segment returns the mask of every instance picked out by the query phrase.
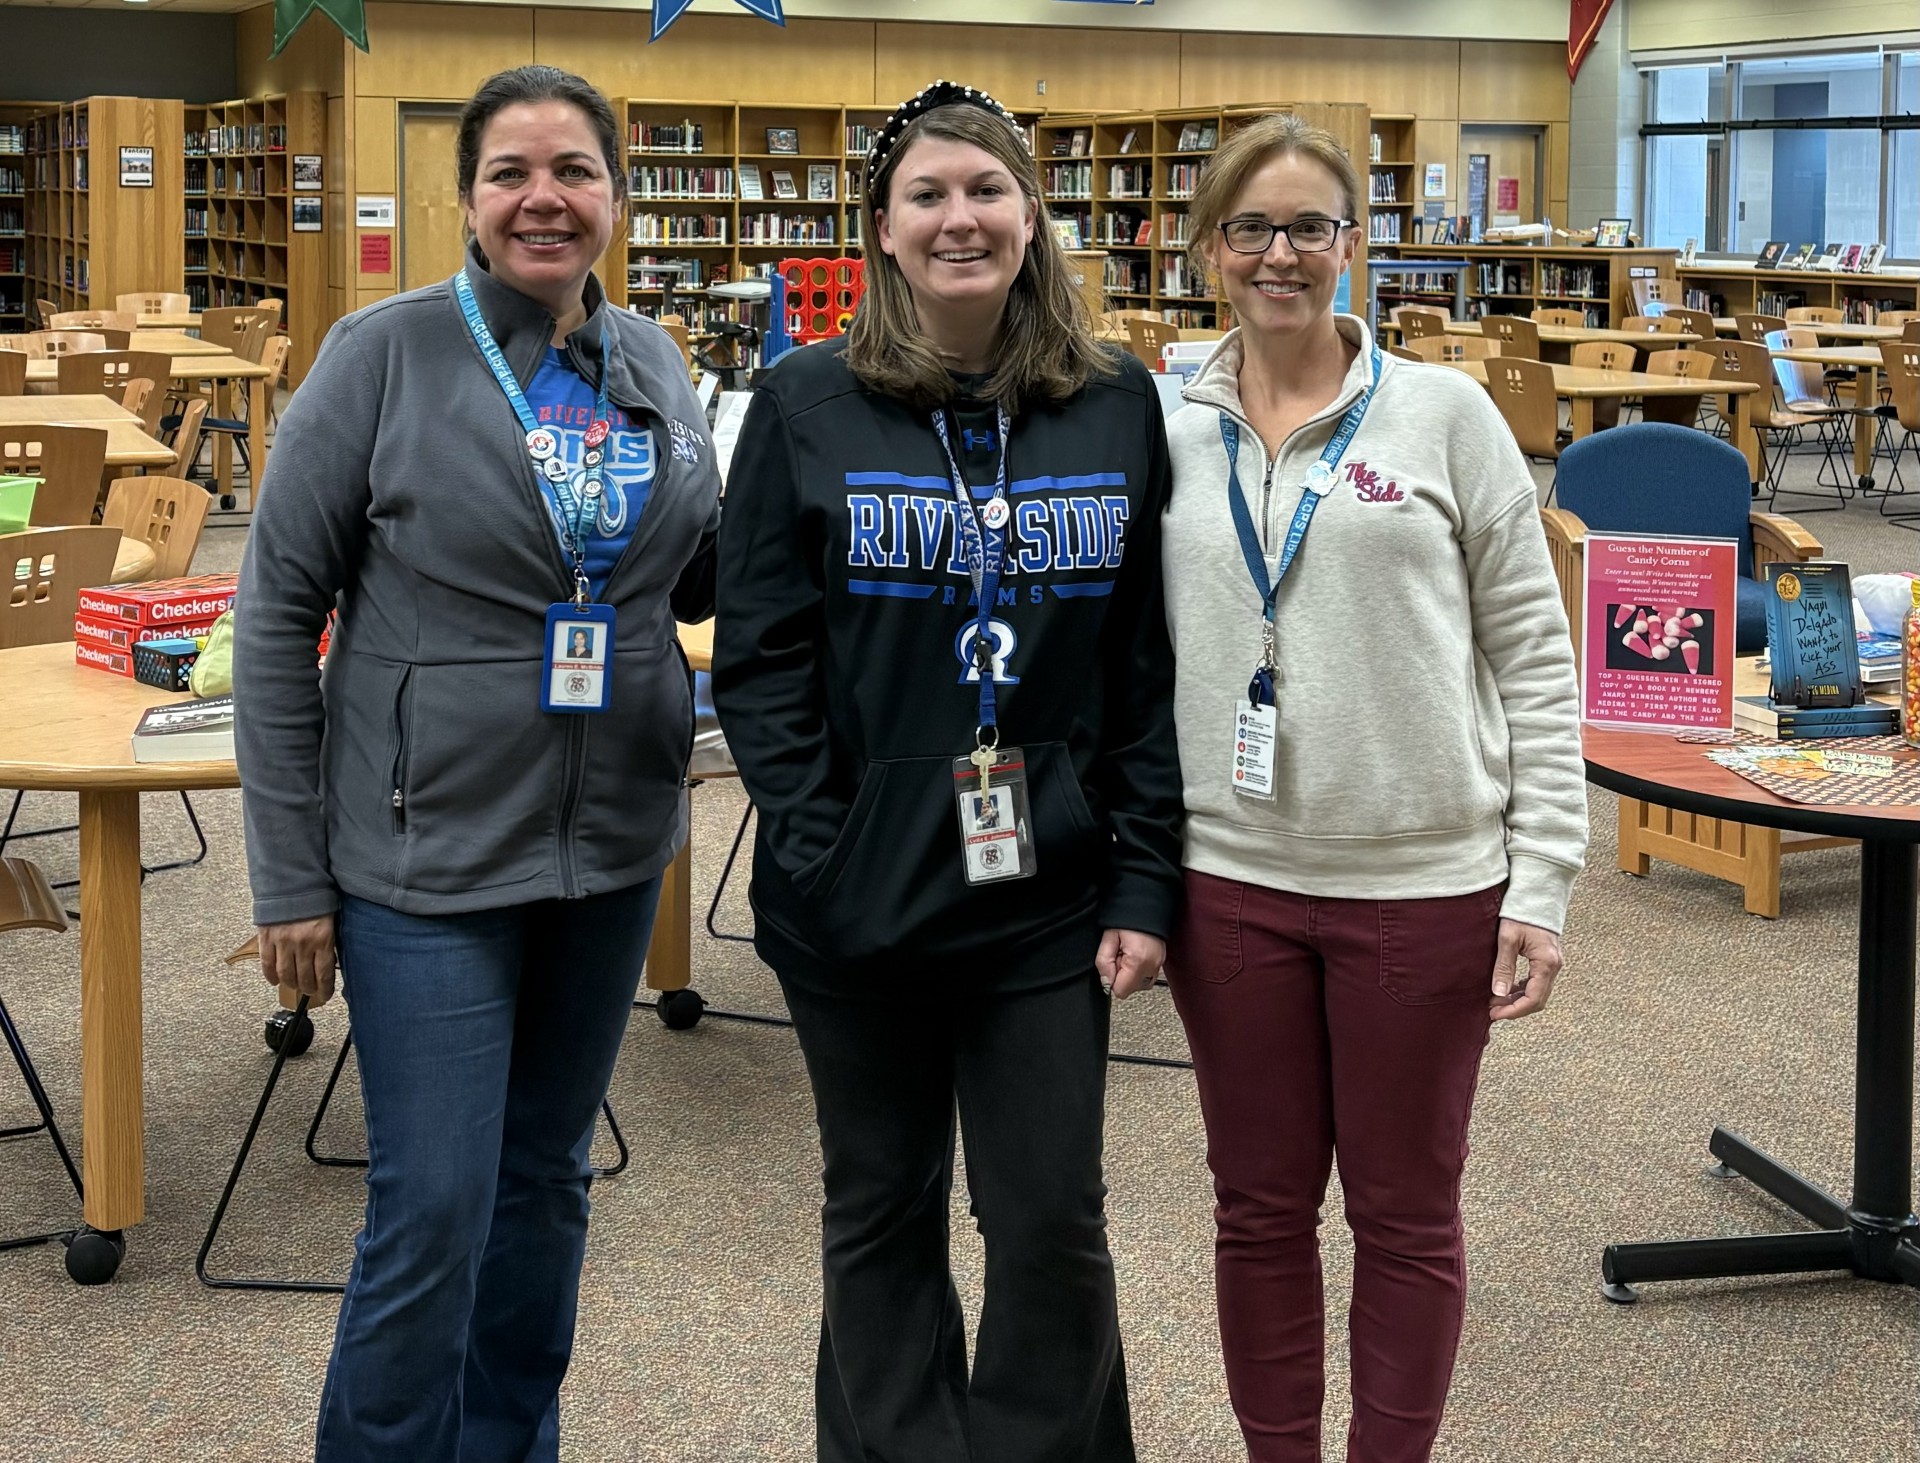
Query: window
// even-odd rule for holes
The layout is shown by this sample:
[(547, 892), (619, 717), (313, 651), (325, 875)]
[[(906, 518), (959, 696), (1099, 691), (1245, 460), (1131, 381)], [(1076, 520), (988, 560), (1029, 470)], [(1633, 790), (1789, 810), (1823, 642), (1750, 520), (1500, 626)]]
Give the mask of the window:
[(1886, 242), (1891, 258), (1920, 258), (1920, 52), (1873, 50), (1744, 59), (1647, 69), (1643, 215), (1650, 244), (1677, 248), (1693, 237), (1705, 249), (1755, 255), (1769, 239), (1795, 243)]

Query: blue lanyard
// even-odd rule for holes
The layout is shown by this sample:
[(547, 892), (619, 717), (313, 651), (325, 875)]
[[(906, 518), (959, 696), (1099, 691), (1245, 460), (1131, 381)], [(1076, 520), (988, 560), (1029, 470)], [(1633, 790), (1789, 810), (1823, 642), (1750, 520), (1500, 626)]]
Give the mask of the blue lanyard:
[(1220, 429), (1229, 467), (1228, 493), (1232, 515), (1244, 558), (1253, 583), (1263, 602), (1263, 647), (1261, 660), (1250, 683), (1248, 700), (1256, 705), (1274, 705), (1273, 673), (1276, 668), (1276, 626), (1279, 589), (1301, 545), (1321, 497), (1334, 486), (1336, 467), (1363, 420), (1381, 375), (1381, 354), (1376, 342), (1370, 354), (1371, 377), (1365, 390), (1345, 413), (1328, 444), (1306, 475), (1302, 496), (1288, 528), (1274, 573), (1269, 576), (1265, 556), (1237, 475), (1239, 424), (1224, 411), (1220, 413)]
[[(511, 368), (481, 315), (469, 278), (464, 269), (454, 278), (454, 287), (468, 328), (514, 413), (524, 434), (539, 486), (552, 511), (562, 548), (573, 563), (576, 604), (586, 604), (590, 587), (585, 568), (585, 547), (589, 527), (597, 515), (603, 489), (605, 444), (608, 433), (608, 384), (611, 364), (608, 327), (603, 314), (601, 330), (601, 370), (592, 425), (587, 433), (583, 490), (576, 494), (569, 473), (549, 477), (545, 463), (558, 460), (558, 436), (539, 425)], [(534, 449), (543, 434), (551, 443), (545, 455)]]
[[(998, 528), (976, 513), (971, 489), (953, 448), (945, 411), (932, 413), (933, 426), (948, 461), (956, 501), (955, 530), (978, 600), (973, 651), (979, 679), (977, 736), (980, 746), (997, 746), (997, 713), (991, 654), (993, 642), (989, 632), (991, 615), (1003, 566), (1010, 515), (1002, 517)], [(1006, 514), (1010, 422), (1004, 406), (995, 407), (999, 454), (992, 502), (1002, 505), (997, 514)], [(987, 741), (987, 732), (993, 732), (993, 741)]]

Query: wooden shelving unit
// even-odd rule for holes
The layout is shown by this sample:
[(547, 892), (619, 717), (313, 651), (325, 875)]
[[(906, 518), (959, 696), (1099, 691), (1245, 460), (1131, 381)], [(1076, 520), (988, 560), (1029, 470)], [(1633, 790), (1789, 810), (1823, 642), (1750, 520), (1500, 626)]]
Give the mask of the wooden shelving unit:
[[(1590, 247), (1533, 247), (1509, 245), (1376, 245), (1383, 256), (1421, 259), (1470, 260), (1478, 266), (1466, 281), (1469, 317), (1500, 313), (1525, 315), (1538, 308), (1571, 308), (1584, 310), (1589, 325), (1612, 326), (1637, 312), (1630, 286), (1634, 270), (1651, 271), (1652, 277), (1674, 278), (1677, 251), (1670, 249), (1601, 249)], [(1431, 303), (1451, 311), (1454, 295), (1452, 279), (1437, 276), (1394, 278), (1378, 293), (1382, 312), (1402, 303)]]
[(1391, 245), (1410, 241), (1421, 183), (1415, 135), (1416, 118), (1402, 114), (1374, 114), (1371, 118), (1367, 168), (1369, 221), (1368, 242), (1375, 245)]
[[(28, 301), (44, 298), (61, 310), (112, 309), (119, 294), (170, 286), (181, 274), (182, 104), (174, 100), (96, 96), (41, 111), (26, 124), (26, 253)], [(123, 148), (142, 149), (150, 168), (122, 177)]]
[(177, 234), (183, 248), (179, 274), (196, 309), (252, 304), (269, 297), (283, 300), (283, 329), (290, 339), (289, 377), (297, 385), (317, 352), (326, 327), (326, 253), (324, 232), (295, 227), (298, 222), (320, 223), (325, 193), (295, 188), (294, 156), (320, 156), (324, 151), (325, 97), (312, 91), (185, 107), (181, 148), (183, 214)]
[(36, 113), (48, 110), (51, 104), (0, 101), (0, 334), (23, 332), (34, 322), (28, 289), (27, 244), (26, 140), (28, 123)]
[(1680, 267), (1677, 272), (1688, 307), (1706, 309), (1718, 317), (1742, 313), (1782, 314), (1787, 308), (1810, 306), (1843, 309), (1848, 320), (1870, 323), (1874, 315), (1884, 310), (1911, 311), (1920, 307), (1920, 272), (1869, 274), (1798, 270), (1764, 270), (1738, 264)]

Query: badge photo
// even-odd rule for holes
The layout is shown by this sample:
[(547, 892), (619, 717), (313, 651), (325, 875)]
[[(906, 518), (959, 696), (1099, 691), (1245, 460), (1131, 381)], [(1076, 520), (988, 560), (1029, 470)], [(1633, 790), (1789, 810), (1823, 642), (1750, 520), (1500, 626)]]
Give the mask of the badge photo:
[(557, 712), (599, 712), (610, 705), (611, 659), (614, 637), (614, 612), (609, 605), (560, 603), (548, 607), (543, 658), (542, 710)]

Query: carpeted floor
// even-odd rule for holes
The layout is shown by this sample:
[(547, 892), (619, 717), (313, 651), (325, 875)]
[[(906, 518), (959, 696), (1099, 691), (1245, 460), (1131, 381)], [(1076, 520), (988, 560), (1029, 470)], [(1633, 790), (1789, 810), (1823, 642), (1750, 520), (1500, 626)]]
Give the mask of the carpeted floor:
[[(1549, 1014), (1496, 1032), (1480, 1093), (1466, 1193), (1473, 1289), (1452, 1408), (1436, 1457), (1449, 1463), (1663, 1459), (1895, 1463), (1920, 1449), (1920, 1295), (1828, 1277), (1650, 1287), (1637, 1307), (1613, 1307), (1599, 1296), (1598, 1251), (1608, 1240), (1759, 1232), (1800, 1226), (1746, 1183), (1707, 1175), (1706, 1135), (1724, 1121), (1843, 1193), (1850, 1165), (1857, 854), (1831, 850), (1790, 860), (1778, 922), (1745, 916), (1734, 887), (1665, 866), (1644, 882), (1614, 872), (1613, 798), (1594, 792), (1591, 869), (1579, 884), (1566, 939), (1571, 961)], [(337, 1303), (332, 1297), (211, 1293), (193, 1281), (192, 1256), (270, 1060), (258, 1033), (272, 1002), (253, 967), (228, 969), (219, 958), (249, 933), (237, 793), (195, 795), (214, 848), (207, 864), (145, 886), (148, 1211), (114, 1285), (83, 1291), (66, 1281), (57, 1247), (0, 1255), (0, 1461), (292, 1460), (311, 1455), (313, 1414)], [(611, 1096), (634, 1150), (629, 1171), (597, 1187), (577, 1353), (564, 1400), (564, 1458), (582, 1463), (799, 1463), (811, 1457), (810, 1372), (817, 1321), (818, 1155), (805, 1079), (790, 1031), (709, 1020), (681, 1034), (636, 1011)], [(1112, 1226), (1140, 1455), (1151, 1463), (1223, 1463), (1244, 1456), (1225, 1398), (1211, 1309), (1210, 1196), (1191, 1076), (1178, 1070), (1113, 1067), (1108, 1144)], [(216, 1259), (224, 1270), (341, 1276), (357, 1220), (358, 1177), (308, 1165), (299, 1145), (345, 1019), (337, 1005), (322, 1013), (315, 1052), (293, 1065)], [(0, 938), (0, 981), (72, 1135), (78, 1132), (77, 937), (29, 934)], [(0, 1234), (67, 1222), (74, 1202), (43, 1139), (0, 1144)], [(1914, 565), (1920, 542), (1857, 504), (1807, 524), (1858, 571)], [(717, 1006), (777, 1012), (778, 991), (747, 945), (696, 942), (696, 984)], [(744, 802), (725, 782), (696, 791), (696, 901), (709, 896)], [(1162, 991), (1119, 1009), (1115, 1049), (1182, 1056), (1179, 1026)], [(187, 841), (178, 800), (154, 796), (144, 808), (148, 857), (178, 855)], [(1343, 1315), (1329, 1315), (1328, 1456), (1344, 1429)], [(981, 1248), (958, 1200), (954, 1263), (970, 1306), (978, 1303)], [(1351, 1261), (1336, 1192), (1325, 1229), (1330, 1294), (1343, 1295)], [(196, 568), (235, 566), (245, 530), (210, 530)], [(359, 1142), (349, 1082), (323, 1138), (337, 1152)], [(19, 846), (62, 878), (76, 863), (70, 836)], [(9, 1063), (0, 1063), (0, 1127), (23, 1120), (27, 1102)], [(32, 797), (23, 826), (68, 820), (72, 799)], [(721, 906), (722, 929), (748, 926), (742, 880)]]

